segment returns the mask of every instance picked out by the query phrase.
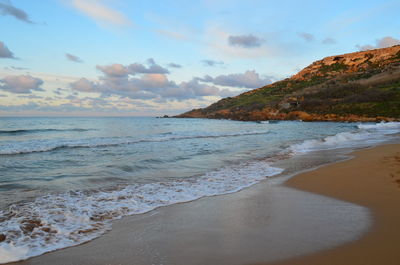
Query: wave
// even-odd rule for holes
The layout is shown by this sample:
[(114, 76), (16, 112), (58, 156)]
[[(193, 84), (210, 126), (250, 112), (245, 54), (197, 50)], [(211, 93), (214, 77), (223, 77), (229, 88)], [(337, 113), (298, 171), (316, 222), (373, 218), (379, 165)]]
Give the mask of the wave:
[(283, 169), (270, 166), (266, 161), (255, 161), (222, 168), (201, 176), (168, 182), (160, 182), (145, 184), (130, 185), (118, 190), (108, 191), (77, 191), (54, 195), (49, 195), (37, 198), (35, 201), (18, 205), (11, 205), (8, 210), (0, 211), (0, 233), (6, 236), (6, 240), (0, 243), (0, 263), (12, 262), (25, 259), (58, 249), (80, 244), (96, 238), (111, 228), (111, 221), (129, 215), (145, 213), (159, 207), (198, 199), (204, 197), (232, 193), (252, 185), (268, 177), (280, 174)]
[(301, 143), (292, 145), (289, 149), (295, 153), (306, 153), (311, 151), (326, 150), (344, 148), (355, 147), (359, 147), (371, 145), (386, 141), (388, 135), (393, 134), (400, 133), (400, 122), (386, 122), (388, 123), (365, 124), (361, 124), (357, 125), (358, 130), (350, 132), (342, 132), (332, 136), (328, 136), (322, 139), (316, 139), (306, 140)]
[(80, 139), (66, 140), (60, 139), (40, 140), (9, 142), (4, 144), (0, 144), (0, 155), (10, 155), (23, 154), (52, 151), (65, 148), (90, 148), (114, 146), (147, 142), (160, 142), (191, 139), (210, 138), (233, 137), (257, 135), (267, 134), (271, 132), (267, 131), (254, 131), (252, 132), (247, 132), (227, 134), (210, 134), (200, 135), (178, 136), (164, 136), (145, 139), (136, 139), (131, 137), (115, 138), (94, 138)]
[(35, 133), (54, 132), (83, 132), (92, 130), (94, 129), (85, 129), (75, 128), (73, 129), (26, 129), (8, 130), (0, 130), (0, 135), (15, 135), (28, 134)]
[(357, 128), (365, 130), (392, 130), (392, 129), (396, 130), (400, 130), (400, 122), (381, 122), (381, 123), (363, 124), (361, 124), (357, 125)]
[(326, 137), (322, 139), (317, 139), (307, 140), (299, 144), (291, 145), (290, 150), (296, 153), (304, 153), (312, 151), (325, 150), (343, 148), (357, 146), (362, 142), (366, 143), (365, 141), (371, 139), (372, 134), (366, 133), (341, 132), (335, 135)]

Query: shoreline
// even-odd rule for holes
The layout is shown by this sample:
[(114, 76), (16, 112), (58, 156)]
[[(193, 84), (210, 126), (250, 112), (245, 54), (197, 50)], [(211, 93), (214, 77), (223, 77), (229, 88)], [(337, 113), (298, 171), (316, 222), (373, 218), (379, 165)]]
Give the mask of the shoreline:
[[(203, 198), (190, 202), (162, 207), (145, 214), (126, 217), (115, 222), (112, 230), (98, 238), (83, 244), (44, 254), (14, 264), (129, 264), (132, 259), (136, 260), (136, 264), (224, 264), (256, 264), (275, 261), (312, 254), (342, 245), (355, 240), (365, 234), (370, 224), (370, 213), (366, 208), (350, 203), (290, 188), (283, 184), (285, 180), (332, 165), (348, 161), (352, 156), (324, 152), (325, 156), (318, 153), (312, 156), (298, 157), (291, 162), (291, 169), (283, 174), (283, 178), (274, 177), (238, 192), (230, 194)], [(322, 165), (303, 168), (310, 160), (319, 161)], [(160, 256), (165, 256), (163, 260), (155, 261), (153, 251), (157, 250), (156, 260)], [(317, 228), (320, 233), (309, 236)], [(334, 221), (338, 218), (342, 221), (339, 225)], [(155, 227), (157, 228), (155, 232), (149, 231)], [(187, 249), (188, 244), (193, 249)]]
[[(373, 117), (360, 116), (353, 114), (346, 116), (341, 116), (334, 114), (326, 114), (318, 115), (301, 111), (292, 111), (287, 114), (283, 113), (273, 114), (279, 117), (274, 116), (262, 117), (257, 116), (254, 118), (240, 118), (220, 116), (214, 117), (203, 116), (195, 114), (191, 116), (184, 113), (178, 115), (166, 117), (155, 117), (158, 118), (166, 118), (189, 119), (205, 119), (224, 120), (228, 120), (246, 122), (261, 122), (270, 121), (274, 122), (285, 121), (317, 122), (348, 122), (369, 123), (392, 122), (400, 122), (400, 118), (386, 117), (385, 116)], [(193, 110), (188, 112), (195, 112), (199, 110)]]
[(397, 208), (400, 203), (400, 144), (387, 144), (352, 152), (351, 159), (323, 166), (315, 170), (298, 174), (286, 181), (284, 185), (293, 188), (354, 203), (366, 207), (371, 211), (373, 220), (371, 228), (361, 238), (331, 249), (320, 251), (314, 254), (304, 256), (277, 262), (261, 263), (254, 264), (289, 265), (296, 264), (302, 265), (323, 264), (350, 264), (354, 265), (381, 264), (400, 264), (400, 254), (398, 246), (400, 242), (400, 213)]

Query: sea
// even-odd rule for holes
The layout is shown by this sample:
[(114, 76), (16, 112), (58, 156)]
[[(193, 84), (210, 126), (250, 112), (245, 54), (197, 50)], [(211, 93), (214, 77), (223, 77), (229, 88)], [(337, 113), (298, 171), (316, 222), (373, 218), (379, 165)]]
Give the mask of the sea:
[(139, 117), (0, 117), (0, 264), (25, 259), (55, 250), (84, 243), (100, 236), (111, 229), (113, 221), (125, 216), (145, 213), (159, 207), (196, 200), (200, 198), (237, 192), (259, 182), (284, 175), (286, 169), (283, 162), (276, 166), (277, 162), (297, 156), (304, 156), (320, 151), (353, 150), (399, 140), (400, 123), (357, 123), (278, 121), (246, 122), (226, 120)]

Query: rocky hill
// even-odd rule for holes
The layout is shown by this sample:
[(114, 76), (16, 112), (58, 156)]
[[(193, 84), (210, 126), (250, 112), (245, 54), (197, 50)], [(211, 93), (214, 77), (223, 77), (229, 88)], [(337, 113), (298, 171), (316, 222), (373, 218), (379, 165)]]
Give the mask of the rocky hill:
[(225, 98), (205, 108), (193, 110), (175, 117), (196, 118), (207, 118), (245, 120), (287, 120), (300, 119), (306, 121), (365, 121), (400, 120), (400, 44), (389, 48), (377, 49), (327, 57), (313, 63), (295, 75), (291, 77), (260, 88), (249, 91), (235, 97)]

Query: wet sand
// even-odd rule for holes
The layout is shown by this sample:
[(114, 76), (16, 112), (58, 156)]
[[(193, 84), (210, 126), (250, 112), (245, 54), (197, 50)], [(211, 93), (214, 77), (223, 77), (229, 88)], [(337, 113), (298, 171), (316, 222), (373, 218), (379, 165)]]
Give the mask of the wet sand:
[[(161, 208), (146, 214), (128, 217), (114, 223), (112, 231), (97, 239), (82, 245), (49, 253), (17, 264), (150, 264), (300, 264), (399, 264), (400, 222), (400, 188), (396, 180), (400, 178), (400, 145), (388, 145), (357, 152), (354, 159), (327, 166), (295, 176), (282, 185), (282, 178), (271, 179), (237, 193), (201, 199), (193, 202), (174, 205)], [(306, 162), (299, 159), (292, 161), (292, 168), (301, 167)]]
[(373, 227), (360, 239), (333, 249), (319, 252), (313, 255), (287, 260), (289, 261), (267, 264), (296, 265), (330, 264), (375, 265), (381, 264), (390, 265), (400, 265), (400, 144), (395, 145), (386, 145), (353, 153), (357, 157), (348, 161), (326, 166), (314, 171), (299, 175), (288, 180), (286, 184), (290, 187), (352, 202), (370, 208), (373, 218)]

